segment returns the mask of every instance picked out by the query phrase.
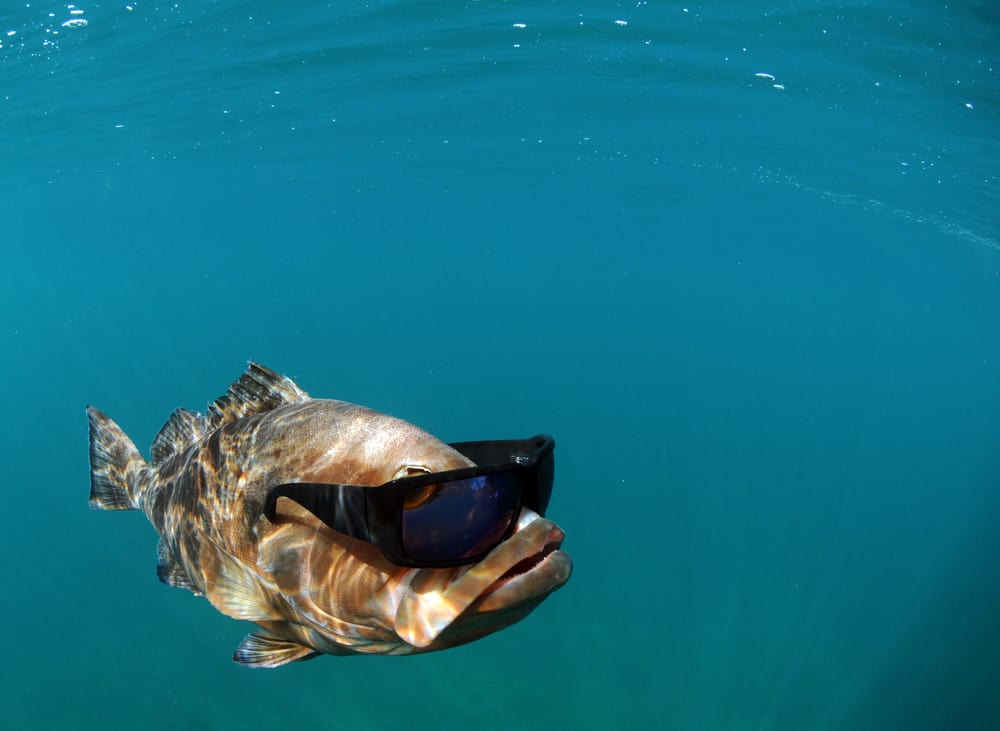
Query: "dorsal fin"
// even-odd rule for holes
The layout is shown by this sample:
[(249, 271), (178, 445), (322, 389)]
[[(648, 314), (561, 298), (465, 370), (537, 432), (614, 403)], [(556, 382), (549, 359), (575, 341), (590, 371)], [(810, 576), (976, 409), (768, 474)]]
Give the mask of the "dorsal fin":
[(203, 437), (206, 432), (206, 422), (202, 414), (178, 407), (171, 415), (154, 439), (151, 448), (151, 458), (153, 466), (158, 466), (175, 454), (182, 451)]
[(228, 392), (210, 405), (207, 414), (207, 425), (209, 430), (213, 431), (224, 425), (248, 416), (265, 412), (286, 405), (298, 403), (309, 400), (308, 394), (302, 390), (290, 379), (251, 361), (245, 373), (229, 387)]

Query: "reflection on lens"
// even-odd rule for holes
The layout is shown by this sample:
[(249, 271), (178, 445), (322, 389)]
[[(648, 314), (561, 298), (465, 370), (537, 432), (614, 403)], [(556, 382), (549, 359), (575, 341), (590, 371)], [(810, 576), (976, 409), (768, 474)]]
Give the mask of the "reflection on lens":
[(431, 486), (433, 494), (425, 494), (427, 487), (416, 488), (405, 496), (402, 520), (402, 537), (404, 551), (410, 559), (421, 561), (443, 561), (460, 560), (489, 550), (500, 540), (513, 520), (517, 497), (517, 482), (513, 473), (494, 474), (451, 481)]

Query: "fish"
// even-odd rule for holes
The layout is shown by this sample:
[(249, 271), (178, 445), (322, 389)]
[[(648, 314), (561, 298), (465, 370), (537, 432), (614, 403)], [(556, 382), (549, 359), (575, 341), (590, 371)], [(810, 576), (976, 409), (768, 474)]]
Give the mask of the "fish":
[(349, 402), (309, 397), (293, 380), (251, 361), (243, 374), (203, 414), (178, 407), (153, 440), (148, 462), (121, 428), (97, 408), (87, 406), (91, 475), (90, 508), (105, 510), (142, 510), (158, 534), (156, 574), (160, 581), (202, 597), (224, 615), (258, 625), (236, 648), (232, 660), (246, 667), (270, 668), (323, 655), (405, 655), (441, 650), (474, 641), (520, 621), (571, 577), (572, 560), (561, 548), (564, 537), (561, 527), (525, 507), (518, 516), (514, 533), (475, 565), (443, 568), (407, 568), (392, 564), (373, 544), (336, 532), (294, 500), (280, 500), (272, 523), (261, 510), (270, 486), (292, 482), (338, 483), (376, 487), (399, 477), (469, 467), (472, 462), (447, 444), (407, 421)]

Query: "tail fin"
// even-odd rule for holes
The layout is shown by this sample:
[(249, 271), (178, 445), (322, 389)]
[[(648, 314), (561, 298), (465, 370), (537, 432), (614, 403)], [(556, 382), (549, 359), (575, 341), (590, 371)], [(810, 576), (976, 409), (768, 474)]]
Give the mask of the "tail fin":
[(87, 411), (89, 421), (91, 478), (90, 507), (95, 509), (114, 510), (137, 509), (141, 478), (148, 465), (133, 443), (111, 419), (95, 408), (88, 406)]

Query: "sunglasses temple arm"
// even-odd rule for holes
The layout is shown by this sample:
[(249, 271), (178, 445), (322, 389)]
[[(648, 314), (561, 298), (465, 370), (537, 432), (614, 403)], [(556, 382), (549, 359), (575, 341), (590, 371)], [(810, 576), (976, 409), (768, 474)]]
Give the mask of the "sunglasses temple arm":
[(277, 497), (287, 497), (307, 509), (333, 530), (355, 538), (370, 541), (372, 537), (369, 528), (367, 518), (367, 488), (362, 486), (329, 484), (296, 483), (280, 486), (269, 495), (265, 504), (264, 512), (268, 519), (273, 519), (276, 509)]
[(318, 514), (328, 526), (334, 530), (349, 536), (368, 541), (372, 540), (367, 518), (367, 502), (368, 488), (354, 485), (330, 485), (334, 489), (322, 497), (322, 509)]

